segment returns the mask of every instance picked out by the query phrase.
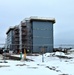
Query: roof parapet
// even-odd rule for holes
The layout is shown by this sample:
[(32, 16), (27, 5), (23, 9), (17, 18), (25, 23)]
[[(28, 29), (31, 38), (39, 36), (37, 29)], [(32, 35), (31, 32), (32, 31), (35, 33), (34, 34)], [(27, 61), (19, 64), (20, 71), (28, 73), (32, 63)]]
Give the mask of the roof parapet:
[(33, 20), (38, 21), (36, 20), (43, 21), (50, 21), (54, 23), (55, 23), (55, 18), (47, 17), (43, 17), (31, 16), (30, 19), (31, 22)]

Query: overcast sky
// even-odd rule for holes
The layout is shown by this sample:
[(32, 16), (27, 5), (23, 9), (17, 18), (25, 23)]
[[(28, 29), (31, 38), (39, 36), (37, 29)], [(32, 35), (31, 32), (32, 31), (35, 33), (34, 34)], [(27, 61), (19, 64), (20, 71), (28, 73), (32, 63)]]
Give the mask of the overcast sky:
[(8, 31), (9, 26), (12, 26), (17, 25), (21, 22), (20, 21), (27, 17), (33, 16), (46, 17), (52, 17), (56, 19), (56, 23), (54, 25), (54, 41), (55, 45), (64, 44), (74, 44), (74, 0), (0, 0), (0, 43), (5, 43), (6, 33), (7, 29)]

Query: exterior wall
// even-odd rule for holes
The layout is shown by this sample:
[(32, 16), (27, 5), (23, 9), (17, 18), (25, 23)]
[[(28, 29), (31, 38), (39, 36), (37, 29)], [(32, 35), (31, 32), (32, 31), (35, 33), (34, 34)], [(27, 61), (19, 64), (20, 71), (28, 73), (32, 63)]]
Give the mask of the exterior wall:
[(9, 30), (11, 31), (7, 34), (7, 48), (10, 50), (14, 50), (12, 49), (13, 39), (13, 30)]
[(33, 52), (40, 52), (42, 47), (44, 47), (45, 52), (52, 52), (53, 50), (53, 23), (52, 22), (48, 22), (44, 21), (46, 22), (40, 21), (34, 21), (32, 22), (33, 28)]

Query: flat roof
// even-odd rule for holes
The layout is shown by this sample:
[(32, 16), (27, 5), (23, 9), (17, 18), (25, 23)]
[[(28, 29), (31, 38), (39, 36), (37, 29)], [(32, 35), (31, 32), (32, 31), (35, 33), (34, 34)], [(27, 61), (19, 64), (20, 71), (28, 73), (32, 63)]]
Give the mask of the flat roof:
[(13, 30), (15, 28), (11, 26), (10, 26), (6, 33), (7, 34), (11, 31), (9, 30)]
[(45, 17), (39, 17), (35, 16), (37, 17), (33, 16), (29, 18), (31, 23), (31, 21), (47, 21), (55, 23), (55, 18)]

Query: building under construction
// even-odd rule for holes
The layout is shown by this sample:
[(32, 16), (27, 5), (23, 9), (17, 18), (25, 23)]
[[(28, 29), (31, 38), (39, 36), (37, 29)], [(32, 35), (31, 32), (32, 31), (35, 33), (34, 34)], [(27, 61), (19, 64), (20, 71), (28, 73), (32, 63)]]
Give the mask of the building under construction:
[(55, 23), (55, 19), (53, 18), (49, 18), (35, 17), (29, 17), (31, 18), (27, 18), (21, 21), (19, 25), (12, 27), (14, 28), (9, 28), (6, 34), (7, 34), (7, 41), (6, 45), (7, 43), (7, 48), (9, 48), (9, 50), (17, 53), (20, 51), (24, 52), (24, 48), (27, 52), (27, 50), (30, 52), (41, 52), (41, 51), (43, 47), (44, 52), (52, 52), (53, 50), (53, 24)]
[(15, 27), (10, 27), (6, 33), (7, 35), (6, 45), (6, 49), (8, 49), (10, 51), (16, 51), (16, 53), (19, 49), (19, 30), (18, 26), (13, 26)]

